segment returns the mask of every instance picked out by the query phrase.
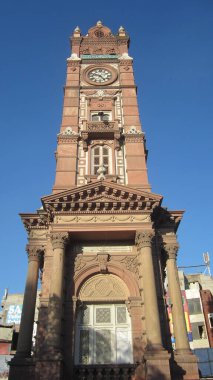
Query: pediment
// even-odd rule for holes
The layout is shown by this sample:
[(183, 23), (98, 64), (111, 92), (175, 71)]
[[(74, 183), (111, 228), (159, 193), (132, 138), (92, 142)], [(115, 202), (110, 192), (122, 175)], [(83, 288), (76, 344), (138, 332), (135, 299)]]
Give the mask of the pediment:
[(42, 198), (42, 203), (45, 211), (53, 213), (56, 212), (96, 212), (100, 211), (102, 212), (119, 211), (128, 212), (132, 211), (151, 210), (160, 205), (162, 200), (162, 196), (152, 193), (136, 189), (126, 186), (107, 181), (100, 181), (102, 180), (55, 194), (49, 195)]

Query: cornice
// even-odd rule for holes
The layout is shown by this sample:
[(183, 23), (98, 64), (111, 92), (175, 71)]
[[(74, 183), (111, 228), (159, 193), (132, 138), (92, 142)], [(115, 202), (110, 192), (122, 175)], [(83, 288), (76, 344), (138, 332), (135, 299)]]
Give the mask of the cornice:
[(125, 187), (105, 181), (98, 181), (91, 184), (68, 191), (52, 195), (42, 198), (42, 201), (44, 208), (48, 213), (53, 214), (62, 212), (75, 214), (80, 212), (85, 214), (92, 213), (129, 213), (145, 211), (151, 211), (161, 203), (162, 197), (151, 193), (142, 192), (131, 188)]
[(20, 214), (23, 223), (28, 233), (38, 230), (47, 230), (52, 222), (54, 221), (54, 216), (71, 216), (76, 217), (86, 215), (96, 216), (101, 215), (111, 218), (121, 215), (129, 217), (134, 216), (132, 223), (137, 214), (140, 219), (143, 215), (145, 219), (150, 221), (150, 214), (152, 214), (154, 209), (159, 206), (162, 200), (162, 196), (160, 195), (139, 190), (126, 186), (121, 185), (105, 180), (101, 180), (55, 194), (48, 195), (42, 198), (43, 210), (38, 210), (37, 213), (24, 213)]
[(36, 213), (21, 213), (19, 214), (21, 218), (26, 230), (29, 232), (33, 229), (40, 230), (47, 230), (48, 228), (49, 221), (49, 217), (47, 213), (45, 212), (39, 213), (39, 211)]
[(169, 230), (173, 232), (176, 232), (183, 217), (184, 211), (185, 210), (169, 210), (165, 208), (158, 206), (154, 211), (152, 217), (156, 229), (160, 230), (158, 231), (165, 230)]

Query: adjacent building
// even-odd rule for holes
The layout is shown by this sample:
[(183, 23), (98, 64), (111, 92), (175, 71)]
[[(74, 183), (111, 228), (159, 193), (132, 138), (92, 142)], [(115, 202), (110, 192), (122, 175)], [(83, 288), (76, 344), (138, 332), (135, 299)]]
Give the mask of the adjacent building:
[[(24, 295), (23, 293), (17, 294), (10, 294), (6, 288), (1, 302), (0, 321), (0, 379), (8, 379), (9, 368), (8, 363), (16, 353), (18, 339), (21, 319), (22, 308), (23, 304)], [(36, 336), (38, 315), (39, 301), (39, 291), (37, 294), (35, 311), (33, 329), (32, 339), (31, 344), (31, 353), (32, 355), (35, 347), (35, 340)]]

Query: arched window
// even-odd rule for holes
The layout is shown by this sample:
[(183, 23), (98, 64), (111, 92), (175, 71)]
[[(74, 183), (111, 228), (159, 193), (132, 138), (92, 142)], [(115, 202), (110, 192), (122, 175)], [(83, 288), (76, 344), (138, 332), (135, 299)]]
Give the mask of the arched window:
[(104, 145), (105, 146), (96, 146), (92, 148), (91, 153), (91, 173), (94, 175), (96, 175), (98, 170), (100, 166), (104, 166), (106, 170), (105, 174), (111, 174), (111, 166), (112, 168), (111, 160), (112, 162), (111, 154), (111, 150), (108, 146)]
[(95, 112), (91, 114), (91, 120), (94, 121), (110, 121), (111, 117), (111, 116), (110, 112)]

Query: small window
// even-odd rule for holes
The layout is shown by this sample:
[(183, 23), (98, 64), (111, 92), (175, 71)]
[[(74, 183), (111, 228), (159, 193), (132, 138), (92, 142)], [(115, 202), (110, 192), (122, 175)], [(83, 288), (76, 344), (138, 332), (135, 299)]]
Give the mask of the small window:
[(94, 112), (96, 113), (92, 113), (91, 116), (91, 120), (94, 121), (98, 121), (107, 122), (111, 120), (111, 113), (109, 112)]
[(193, 315), (197, 314), (201, 314), (202, 312), (201, 307), (200, 300), (199, 298), (196, 298), (192, 299), (188, 299), (187, 301), (189, 310), (189, 314)]
[(206, 339), (207, 337), (206, 330), (205, 326), (203, 322), (194, 322), (192, 323), (191, 323), (193, 339), (194, 340)]

